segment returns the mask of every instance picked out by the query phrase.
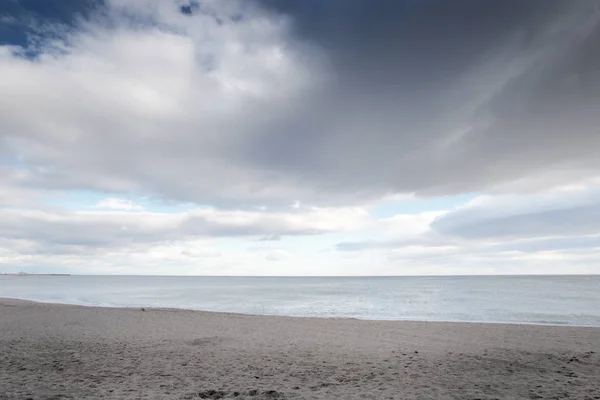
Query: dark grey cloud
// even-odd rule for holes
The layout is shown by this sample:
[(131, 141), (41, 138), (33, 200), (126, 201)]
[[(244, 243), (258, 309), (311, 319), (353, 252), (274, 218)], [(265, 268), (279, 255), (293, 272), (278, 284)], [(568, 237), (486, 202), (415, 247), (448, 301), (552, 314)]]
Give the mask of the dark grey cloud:
[[(449, 193), (478, 190), (525, 177), (551, 167), (586, 169), (586, 162), (595, 165), (593, 151), (600, 144), (595, 110), (600, 103), (600, 59), (595, 50), (600, 42), (597, 3), (558, 1), (352, 1), (294, 2), (265, 0), (265, 4), (292, 17), (298, 40), (306, 40), (323, 50), (335, 77), (312, 104), (307, 104), (296, 120), (285, 120), (285, 128), (268, 130), (262, 141), (255, 142), (255, 150), (269, 167), (313, 171), (315, 180), (324, 175), (331, 183), (356, 189), (365, 187), (423, 193)], [(281, 157), (299, 148), (301, 156)]]
[[(599, 5), (596, 0), (460, 1), (309, 0), (305, 1), (206, 2), (204, 7), (181, 13), (182, 3), (146, 0), (118, 7), (108, 1), (101, 20), (90, 17), (80, 31), (66, 30), (64, 43), (53, 42), (36, 63), (17, 62), (6, 48), (0, 55), (0, 73), (9, 78), (0, 89), (0, 157), (21, 162), (30, 170), (28, 185), (56, 190), (80, 189), (151, 194), (162, 198), (213, 204), (220, 207), (288, 206), (295, 201), (324, 205), (362, 202), (396, 192), (415, 192), (423, 196), (510, 187), (511, 181), (544, 178), (538, 185), (551, 186), (597, 174), (600, 162), (595, 151), (600, 147), (600, 106)], [(153, 27), (138, 25), (140, 19), (157, 22)]]

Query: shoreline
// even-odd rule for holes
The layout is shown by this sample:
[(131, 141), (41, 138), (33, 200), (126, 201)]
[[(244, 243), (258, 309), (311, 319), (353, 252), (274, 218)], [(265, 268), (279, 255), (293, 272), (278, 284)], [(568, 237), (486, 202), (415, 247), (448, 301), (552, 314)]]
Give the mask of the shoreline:
[(434, 323), (449, 324), (477, 324), (529, 326), (565, 327), (595, 329), (600, 329), (600, 326), (592, 325), (583, 325), (563, 323), (518, 322), (504, 321), (475, 321), (453, 320), (429, 320), (407, 319), (376, 319), (353, 317), (340, 317), (296, 316), (281, 314), (256, 314), (235, 312), (219, 311), (214, 311), (201, 309), (172, 307), (161, 307), (141, 306), (137, 307), (112, 305), (85, 304), (34, 300), (25, 298), (4, 297), (0, 297), (0, 303), (5, 300), (11, 301), (30, 302), (28, 303), (91, 308), (96, 308), (120, 310), (139, 310), (143, 308), (147, 310), (162, 311), (186, 311), (203, 313), (246, 316), (257, 317), (276, 317), (302, 319), (333, 320), (350, 320), (359, 321), (382, 322)]
[[(25, 276), (62, 276), (85, 277), (150, 277), (167, 278), (171, 277), (178, 278), (185, 278), (189, 277), (202, 278), (274, 278), (278, 279), (287, 278), (299, 278), (304, 279), (317, 278), (315, 279), (329, 278), (338, 279), (343, 278), (347, 278), (351, 279), (356, 278), (360, 279), (367, 278), (425, 278), (429, 277), (436, 278), (443, 278), (466, 277), (470, 278), (479, 277), (516, 277), (520, 278), (527, 277), (565, 277), (600, 276), (600, 273), (562, 274), (472, 274), (432, 275), (164, 275), (124, 274), (88, 274), (66, 273), (43, 274), (35, 273), (25, 273)], [(0, 273), (0, 276), (19, 276), (19, 273)]]

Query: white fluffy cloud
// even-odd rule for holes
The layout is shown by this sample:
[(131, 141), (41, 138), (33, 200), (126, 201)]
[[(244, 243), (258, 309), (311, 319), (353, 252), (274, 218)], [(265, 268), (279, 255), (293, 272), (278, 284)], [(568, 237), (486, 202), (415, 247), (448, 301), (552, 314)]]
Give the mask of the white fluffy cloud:
[[(417, 2), (328, 1), (325, 7), (275, 0), (205, 0), (198, 2), (159, 0), (107, 0), (80, 16), (44, 20), (36, 13), (0, 15), (0, 20), (16, 31), (23, 29), (25, 39), (10, 44), (0, 37), (0, 263), (15, 268), (31, 265), (63, 266), (73, 272), (84, 263), (91, 271), (134, 272), (140, 267), (162, 273), (167, 266), (180, 272), (233, 273), (282, 273), (276, 263), (299, 273), (434, 273), (474, 271), (514, 271), (515, 266), (570, 271), (569, 263), (594, 271), (600, 216), (598, 177), (600, 62), (596, 50), (600, 41), (600, 8), (595, 0), (572, 2), (491, 2), (488, 8), (469, 1), (435, 2), (424, 8)], [(428, 205), (426, 196), (450, 195), (475, 192), (480, 195), (466, 205), (409, 214), (400, 201), (392, 217), (374, 218), (380, 200), (410, 196)], [(76, 192), (94, 193), (94, 203), (59, 207), (48, 199)], [(152, 205), (185, 203), (193, 210), (184, 212), (152, 212)], [(247, 250), (258, 242), (261, 250)]]
[[(599, 83), (593, 56), (600, 13), (594, 2), (581, 1), (549, 12), (536, 24), (527, 24), (539, 5), (505, 10), (506, 20), (521, 21), (522, 26), (479, 26), (490, 34), (472, 35), (458, 14), (445, 15), (448, 31), (423, 32), (420, 25), (398, 37), (415, 37), (415, 42), (380, 40), (400, 29), (408, 29), (371, 9), (367, 2), (354, 4), (340, 21), (337, 34), (316, 26), (314, 35), (301, 33), (302, 18), (293, 13), (274, 11), (258, 1), (203, 1), (182, 14), (180, 2), (156, 0), (112, 1), (71, 28), (36, 28), (38, 39), (31, 41), (32, 48), (0, 47), (0, 154), (10, 160), (18, 160), (28, 173), (28, 185), (61, 190), (84, 189), (126, 193), (136, 191), (168, 199), (197, 202), (222, 207), (290, 204), (295, 201), (316, 205), (355, 204), (396, 192), (453, 193), (502, 187), (522, 191), (515, 183), (532, 178), (549, 188), (574, 177), (590, 176), (599, 167), (594, 149), (599, 147), (596, 114), (599, 98), (588, 90)], [(349, 30), (353, 13), (363, 9), (382, 22), (362, 21), (374, 31)], [(492, 14), (461, 3), (466, 15), (480, 11), (482, 22)], [(413, 48), (425, 40), (421, 57), (426, 66), (420, 69)], [(389, 6), (402, 15), (416, 12), (401, 4)], [(432, 7), (430, 19), (441, 16), (444, 6)], [(550, 168), (561, 170), (547, 179), (539, 179)], [(441, 51), (461, 43), (456, 55)], [(438, 35), (440, 44), (427, 42), (428, 35)], [(380, 53), (369, 53), (377, 42)]]
[(267, 260), (272, 261), (284, 261), (292, 257), (292, 254), (288, 251), (281, 249), (276, 249), (271, 251), (270, 251), (268, 255), (266, 257)]
[(129, 211), (136, 210), (142, 210), (143, 208), (142, 206), (130, 200), (115, 198), (108, 198), (101, 201), (95, 205), (99, 208), (111, 209), (116, 210), (125, 210)]
[(8, 209), (0, 209), (0, 237), (15, 240), (29, 240), (48, 245), (47, 251), (52, 251), (52, 246), (77, 246), (97, 248), (125, 247), (137, 243), (157, 243), (181, 240), (189, 240), (199, 237), (233, 237), (262, 238), (266, 236), (313, 235), (339, 231), (350, 231), (359, 229), (368, 222), (367, 213), (360, 209), (312, 209), (302, 212), (271, 212), (221, 211), (213, 209), (201, 209), (180, 213), (166, 213), (103, 211), (86, 212), (80, 211), (51, 211)]
[[(204, 208), (175, 213), (161, 213), (121, 207), (131, 203), (120, 201), (107, 201), (105, 205), (118, 206), (113, 210), (73, 211), (51, 207), (40, 209), (0, 208), (0, 269), (17, 270), (40, 266), (56, 271), (87, 273), (229, 274), (264, 274), (291, 275), (309, 271), (314, 265), (302, 265), (302, 257), (297, 258), (295, 267), (272, 270), (264, 261), (292, 262), (292, 251), (280, 247), (289, 245), (289, 238), (319, 236), (343, 232), (353, 233), (361, 230), (370, 223), (368, 212), (359, 208), (295, 208), (288, 211), (241, 211)], [(254, 249), (257, 243), (264, 243), (263, 247)], [(270, 243), (278, 243), (275, 249)]]
[(349, 241), (337, 243), (337, 251), (359, 253), (375, 252), (384, 255), (395, 265), (409, 265), (425, 273), (436, 273), (441, 270), (447, 273), (501, 273), (508, 274), (547, 273), (598, 273), (600, 266), (600, 221), (598, 197), (599, 186), (597, 180), (580, 185), (566, 186), (535, 194), (513, 195), (482, 195), (455, 209), (429, 216), (427, 224), (413, 234), (405, 235), (391, 234), (371, 240)]
[[(263, 170), (244, 161), (243, 149), (272, 121), (285, 115), (287, 104), (316, 83), (308, 53), (286, 41), (287, 24), (284, 19), (269, 15), (239, 1), (205, 2), (202, 11), (192, 17), (182, 14), (174, 2), (147, 1), (109, 2), (106, 16), (85, 23), (75, 32), (68, 31), (65, 38), (44, 42), (35, 60), (21, 56), (19, 47), (4, 48), (0, 60), (0, 94), (2, 101), (0, 131), (5, 158), (25, 160), (31, 184), (57, 189), (85, 188), (113, 192), (140, 190), (163, 197), (214, 202), (219, 199), (242, 203), (253, 200), (303, 196), (306, 189), (282, 180), (278, 171)], [(245, 14), (243, 20), (232, 20), (239, 13)], [(148, 22), (137, 25), (140, 19)]]
[(526, 195), (482, 196), (475, 199), (465, 206), (439, 217), (432, 225), (435, 231), (443, 235), (468, 239), (519, 239), (553, 237), (564, 237), (594, 235), (600, 233), (600, 185), (589, 182), (585, 185), (564, 187), (534, 195)]

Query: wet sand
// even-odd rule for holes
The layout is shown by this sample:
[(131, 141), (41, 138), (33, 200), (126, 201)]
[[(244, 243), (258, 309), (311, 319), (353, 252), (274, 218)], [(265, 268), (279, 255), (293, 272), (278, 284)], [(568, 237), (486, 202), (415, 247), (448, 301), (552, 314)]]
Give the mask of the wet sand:
[(256, 316), (179, 310), (102, 308), (47, 304), (4, 299), (0, 303), (0, 399), (347, 399), (600, 399), (600, 328), (491, 324), (372, 321)]

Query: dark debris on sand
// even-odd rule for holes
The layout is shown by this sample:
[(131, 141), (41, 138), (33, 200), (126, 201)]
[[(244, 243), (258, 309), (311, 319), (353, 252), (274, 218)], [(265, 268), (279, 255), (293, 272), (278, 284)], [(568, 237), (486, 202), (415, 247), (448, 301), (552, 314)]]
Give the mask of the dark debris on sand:
[(244, 391), (227, 391), (211, 389), (192, 394), (188, 394), (182, 398), (186, 400), (196, 398), (213, 400), (218, 399), (242, 399), (251, 398), (257, 400), (271, 400), (284, 399), (286, 398), (283, 393), (273, 390), (262, 391), (255, 389)]

